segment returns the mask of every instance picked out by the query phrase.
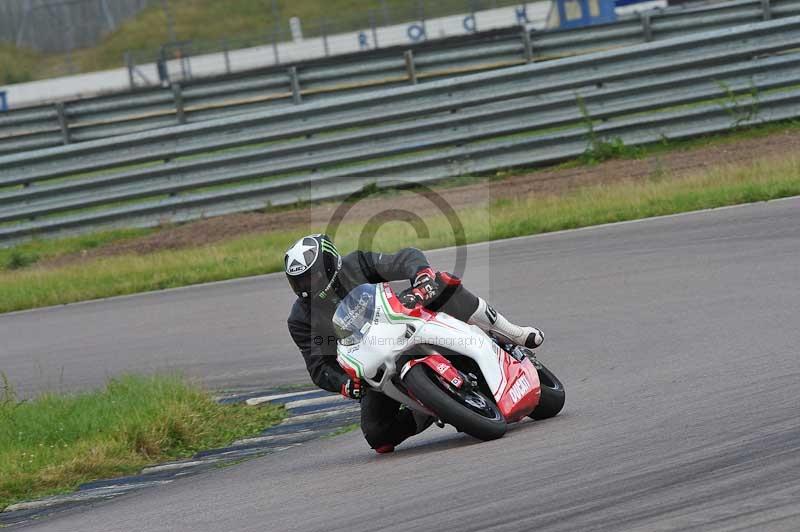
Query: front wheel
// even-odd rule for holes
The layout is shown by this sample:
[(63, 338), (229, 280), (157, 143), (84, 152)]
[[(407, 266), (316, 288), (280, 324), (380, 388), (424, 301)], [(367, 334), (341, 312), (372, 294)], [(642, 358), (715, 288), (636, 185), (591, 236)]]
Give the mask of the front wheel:
[(540, 362), (535, 359), (531, 359), (539, 376), (541, 387), (541, 397), (538, 405), (529, 415), (530, 418), (537, 420), (551, 418), (557, 415), (563, 408), (565, 401), (565, 393), (564, 386), (554, 373), (547, 368)]
[(460, 431), (485, 441), (501, 438), (505, 433), (508, 426), (496, 403), (476, 389), (469, 390), (456, 388), (431, 370), (424, 364), (417, 364), (408, 371), (404, 378), (405, 385), (413, 396), (436, 414), (443, 421), (454, 426)]

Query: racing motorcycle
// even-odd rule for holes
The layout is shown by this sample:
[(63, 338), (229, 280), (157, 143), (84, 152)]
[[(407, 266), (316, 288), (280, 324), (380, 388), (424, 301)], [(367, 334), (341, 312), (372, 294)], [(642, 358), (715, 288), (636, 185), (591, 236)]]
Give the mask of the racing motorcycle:
[(528, 417), (539, 420), (556, 416), (562, 409), (565, 399), (564, 387), (555, 375), (537, 360), (532, 351), (512, 344), (441, 312), (433, 312), (419, 305), (412, 309), (406, 308), (388, 283), (359, 285), (340, 302), (333, 318), (337, 336), (337, 361), (349, 376), (414, 410), (434, 417), (441, 428), (446, 423), (454, 426), (460, 431), (482, 440), (490, 440), (503, 437), (509, 423)]

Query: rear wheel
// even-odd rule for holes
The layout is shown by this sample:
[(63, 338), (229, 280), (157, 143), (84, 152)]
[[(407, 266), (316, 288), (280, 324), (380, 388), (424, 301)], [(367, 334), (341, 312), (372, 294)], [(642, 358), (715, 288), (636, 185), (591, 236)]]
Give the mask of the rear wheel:
[(443, 421), (454, 426), (460, 431), (482, 440), (490, 440), (502, 437), (506, 432), (507, 424), (497, 405), (477, 389), (458, 389), (434, 372), (424, 364), (420, 363), (411, 368), (404, 378), (405, 385), (414, 397), (431, 410)]
[(536, 420), (546, 419), (556, 416), (563, 408), (565, 401), (565, 391), (562, 383), (552, 372), (536, 359), (531, 359), (536, 369), (539, 376), (541, 387), (541, 396), (540, 401), (529, 417)]

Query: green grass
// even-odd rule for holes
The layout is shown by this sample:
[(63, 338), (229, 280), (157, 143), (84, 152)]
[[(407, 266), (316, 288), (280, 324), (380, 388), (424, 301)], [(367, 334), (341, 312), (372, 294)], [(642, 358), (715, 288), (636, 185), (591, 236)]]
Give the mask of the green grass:
[(135, 473), (145, 466), (166, 460), (190, 456), (197, 451), (226, 445), (239, 438), (255, 434), (280, 421), (284, 414), (283, 408), (269, 405), (257, 408), (238, 405), (219, 405), (207, 392), (177, 376), (125, 376), (110, 381), (103, 390), (72, 395), (47, 394), (26, 402), (16, 401), (7, 383), (0, 382), (0, 510), (15, 502), (68, 491), (87, 481)]
[(762, 138), (781, 133), (795, 133), (800, 131), (800, 120), (790, 119), (788, 120), (768, 123), (728, 130), (723, 132), (681, 139), (669, 139), (665, 138), (658, 142), (641, 145), (626, 145), (619, 139), (613, 139), (609, 142), (599, 141), (594, 147), (590, 145), (584, 154), (571, 160), (548, 167), (515, 167), (484, 174), (493, 179), (498, 179), (542, 171), (549, 171), (596, 165), (606, 160), (615, 159), (630, 159), (639, 160), (658, 156), (671, 152), (682, 152), (716, 146), (734, 144), (738, 142)]
[[(584, 188), (567, 195), (493, 201), (459, 213), (468, 242), (476, 242), (532, 234), (748, 202), (759, 201), (800, 194), (800, 158), (795, 156), (781, 161), (762, 161), (743, 166), (722, 167), (677, 179), (662, 170), (656, 172), (646, 181)], [(173, 287), (280, 271), (284, 251), (291, 242), (309, 232), (324, 230), (324, 227), (300, 227), (295, 230), (248, 235), (225, 242), (198, 248), (159, 252), (143, 256), (118, 256), (98, 259), (87, 263), (50, 269), (32, 267), (0, 273), (0, 312), (10, 311)], [(455, 244), (452, 231), (443, 216), (427, 219), (430, 235), (420, 239), (408, 224), (394, 221), (380, 228), (372, 245), (373, 249), (389, 252), (408, 245), (429, 249)], [(337, 246), (344, 252), (356, 249), (365, 225), (361, 223), (343, 224), (336, 236)]]
[(42, 57), (34, 52), (18, 49), (11, 45), (0, 42), (0, 85), (25, 82), (29, 81), (33, 79), (36, 71), (42, 61)]
[(145, 229), (123, 229), (59, 239), (38, 239), (19, 244), (10, 248), (0, 248), (0, 272), (16, 270), (28, 267), (37, 263), (41, 260), (89, 250), (111, 242), (117, 242), (149, 234), (153, 230)]

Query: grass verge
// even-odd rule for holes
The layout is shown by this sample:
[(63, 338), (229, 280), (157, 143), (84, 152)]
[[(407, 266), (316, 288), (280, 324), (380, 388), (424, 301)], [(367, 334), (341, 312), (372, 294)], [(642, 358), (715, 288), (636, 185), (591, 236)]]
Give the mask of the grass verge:
[(45, 239), (33, 240), (8, 248), (0, 248), (0, 272), (18, 270), (35, 264), (41, 260), (73, 253), (78, 253), (98, 247), (111, 242), (117, 242), (145, 235), (153, 231), (149, 229), (122, 229), (104, 232), (94, 233), (60, 239)]
[[(745, 166), (726, 166), (680, 178), (664, 173), (656, 173), (647, 181), (588, 187), (566, 195), (494, 201), (459, 213), (467, 241), (475, 242), (526, 235), (749, 202), (762, 201), (800, 194), (800, 157), (794, 156), (787, 159), (759, 161)], [(0, 273), (0, 312), (4, 312), (174, 287), (280, 271), (284, 252), (288, 244), (309, 231), (309, 227), (300, 227), (295, 230), (249, 235), (221, 243), (198, 248), (160, 252), (144, 256), (122, 256), (103, 258), (88, 263), (49, 269), (37, 267)], [(424, 238), (419, 238), (411, 225), (392, 221), (377, 229), (371, 248), (387, 252), (411, 245), (424, 249), (454, 245), (454, 238), (448, 222), (442, 217), (432, 217), (425, 221), (431, 232)], [(341, 226), (336, 236), (337, 245), (341, 251), (355, 250), (365, 230), (364, 223), (349, 223)]]
[(283, 419), (283, 408), (269, 405), (257, 408), (217, 404), (208, 393), (176, 376), (125, 376), (110, 381), (103, 390), (72, 395), (47, 394), (26, 402), (17, 402), (7, 382), (0, 383), (0, 510), (15, 502), (70, 491), (86, 481), (135, 473), (145, 466), (162, 461), (190, 456), (200, 450), (223, 446), (239, 438), (255, 434)]

